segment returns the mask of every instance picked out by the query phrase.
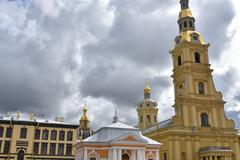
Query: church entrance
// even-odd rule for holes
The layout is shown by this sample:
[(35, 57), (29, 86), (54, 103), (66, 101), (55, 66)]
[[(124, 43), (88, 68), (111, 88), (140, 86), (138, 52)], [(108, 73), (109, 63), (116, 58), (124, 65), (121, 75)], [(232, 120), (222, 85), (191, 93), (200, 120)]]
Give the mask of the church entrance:
[(24, 152), (25, 151), (22, 150), (18, 151), (18, 153), (17, 160), (24, 160)]
[(128, 155), (127, 154), (123, 154), (122, 156), (122, 160), (130, 160)]

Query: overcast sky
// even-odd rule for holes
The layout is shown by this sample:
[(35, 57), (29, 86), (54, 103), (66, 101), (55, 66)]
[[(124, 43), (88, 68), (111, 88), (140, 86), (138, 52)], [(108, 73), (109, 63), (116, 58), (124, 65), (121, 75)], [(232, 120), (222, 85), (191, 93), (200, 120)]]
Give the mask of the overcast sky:
[[(52, 119), (56, 116), (65, 116), (65, 121), (77, 124), (82, 112), (82, 106), (86, 103), (89, 109), (88, 114), (94, 129), (112, 122), (115, 107), (118, 106), (119, 117), (123, 121), (131, 125), (137, 124), (137, 117), (136, 104), (143, 99), (143, 88), (147, 78), (150, 82), (153, 97), (159, 104), (159, 120), (170, 118), (174, 113), (172, 106), (174, 101), (172, 80), (170, 77), (172, 73), (172, 61), (169, 52), (172, 48), (174, 39), (178, 33), (177, 19), (180, 9), (179, 0), (8, 0), (0, 0), (0, 116), (10, 112), (35, 112), (38, 116), (43, 114), (47, 118)], [(240, 35), (240, 0), (203, 0), (199, 1), (191, 0), (190, 5), (196, 20), (197, 31), (203, 34), (206, 41), (211, 43), (209, 54), (212, 66), (215, 85), (219, 91), (223, 92), (226, 103), (225, 107), (228, 117), (234, 119), (240, 129)]]

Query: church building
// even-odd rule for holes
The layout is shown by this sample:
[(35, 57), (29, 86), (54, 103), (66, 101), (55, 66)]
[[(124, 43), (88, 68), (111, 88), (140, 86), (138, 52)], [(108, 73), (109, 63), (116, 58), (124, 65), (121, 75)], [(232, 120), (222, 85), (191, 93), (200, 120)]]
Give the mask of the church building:
[(157, 104), (154, 100), (150, 99), (150, 94), (151, 90), (148, 85), (144, 90), (145, 98), (143, 102), (139, 103), (137, 108), (139, 123), (139, 127), (144, 135), (163, 144), (160, 149), (160, 159), (165, 160), (239, 160), (239, 142), (238, 131), (235, 127), (234, 121), (227, 118), (224, 111), (224, 102), (222, 93), (216, 90), (212, 77), (213, 70), (210, 67), (208, 52), (210, 44), (205, 42), (203, 37), (200, 33), (196, 31), (195, 20), (189, 7), (189, 0), (180, 0), (181, 8), (178, 21), (179, 35), (175, 38), (174, 47), (170, 52), (172, 56), (173, 66), (173, 72), (172, 76), (173, 80), (175, 97), (175, 103), (173, 106), (175, 110), (175, 115), (170, 119), (158, 123), (156, 118), (158, 113)]
[(76, 154), (75, 159), (78, 160), (159, 160), (159, 151), (160, 143), (144, 136), (142, 134), (139, 129), (125, 124), (119, 121), (116, 115), (114, 118), (113, 124), (99, 129), (91, 136), (83, 140), (79, 140), (73, 147)]

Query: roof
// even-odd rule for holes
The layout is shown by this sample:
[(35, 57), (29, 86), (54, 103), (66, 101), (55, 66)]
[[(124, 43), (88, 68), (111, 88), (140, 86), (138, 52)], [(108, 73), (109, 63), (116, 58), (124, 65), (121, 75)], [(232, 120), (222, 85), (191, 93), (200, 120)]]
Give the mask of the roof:
[(17, 119), (16, 117), (12, 116), (2, 116), (4, 117), (0, 117), (0, 124), (10, 124), (8, 123), (23, 125), (31, 125), (48, 126), (58, 127), (69, 128), (77, 128), (80, 126), (76, 124), (73, 124), (57, 121), (50, 120), (37, 118), (33, 117), (35, 118), (31, 120), (26, 118), (27, 117), (21, 117)]
[(165, 120), (154, 125), (148, 128), (143, 131), (144, 134), (149, 133), (158, 129), (167, 127), (172, 125), (172, 119), (168, 119), (166, 120)]
[(155, 145), (161, 145), (158, 142), (144, 136), (142, 134), (139, 129), (136, 128), (128, 125), (121, 122), (117, 122), (115, 123), (105, 127), (103, 127), (96, 131), (93, 135), (82, 141), (80, 142), (85, 143), (109, 143), (113, 142), (117, 139), (121, 138), (122, 137), (131, 135), (132, 136), (137, 137), (137, 139), (141, 139), (142, 142), (146, 144)]

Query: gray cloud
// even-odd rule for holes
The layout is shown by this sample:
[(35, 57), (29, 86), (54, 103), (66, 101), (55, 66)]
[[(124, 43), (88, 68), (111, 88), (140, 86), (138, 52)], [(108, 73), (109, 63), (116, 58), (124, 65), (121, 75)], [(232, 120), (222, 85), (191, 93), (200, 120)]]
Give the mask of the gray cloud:
[[(66, 109), (70, 106), (61, 107), (63, 99), (67, 99), (73, 95), (79, 94), (79, 100), (90, 96), (92, 101), (103, 99), (109, 102), (108, 107), (120, 106), (119, 113), (123, 120), (131, 124), (136, 124), (136, 105), (143, 97), (143, 89), (146, 79), (149, 79), (153, 91), (152, 97), (158, 100), (169, 88), (173, 84), (170, 76), (162, 75), (161, 73), (172, 68), (172, 61), (168, 51), (172, 48), (173, 40), (178, 33), (177, 18), (179, 10), (171, 11), (179, 3), (174, 0), (155, 0), (151, 1), (139, 0), (119, 0), (111, 1), (108, 5), (104, 5), (99, 1), (81, 1), (61, 1), (65, 6), (54, 4), (48, 10), (38, 3), (25, 1), (20, 2), (14, 1), (7, 2), (0, 1), (0, 5), (5, 12), (0, 12), (0, 19), (2, 23), (0, 27), (0, 104), (1, 112), (21, 110), (25, 112), (45, 112), (50, 111), (61, 114), (65, 113), (67, 120), (76, 123), (81, 113), (80, 103), (71, 110)], [(220, 0), (216, 2), (191, 2), (192, 7), (199, 9), (199, 15), (197, 19), (197, 27), (212, 44), (211, 55), (213, 61), (221, 55), (222, 46), (228, 43), (228, 39), (226, 35), (227, 29), (234, 15), (231, 2)], [(112, 112), (105, 113), (103, 105), (96, 105), (92, 111), (92, 119), (100, 121), (103, 125), (111, 120)], [(169, 108), (173, 100), (169, 100)], [(177, 12), (172, 15), (168, 12)], [(129, 111), (126, 116), (126, 109)], [(102, 117), (102, 113), (107, 115)], [(97, 104), (92, 102), (88, 104)]]

